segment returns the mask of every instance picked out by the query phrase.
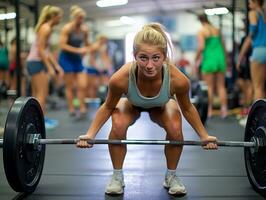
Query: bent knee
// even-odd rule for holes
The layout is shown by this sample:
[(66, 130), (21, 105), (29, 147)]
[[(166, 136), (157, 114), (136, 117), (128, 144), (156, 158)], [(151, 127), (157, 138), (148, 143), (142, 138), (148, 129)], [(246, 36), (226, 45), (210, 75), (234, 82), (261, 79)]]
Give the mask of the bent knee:
[(122, 139), (126, 137), (126, 133), (129, 126), (129, 122), (127, 122), (127, 120), (122, 119), (124, 118), (113, 117), (112, 120), (112, 126), (111, 130), (110, 137), (114, 139), (114, 138), (118, 139)]
[(175, 140), (183, 140), (182, 127), (180, 125), (176, 123), (171, 123), (173, 124), (169, 124), (166, 128), (167, 136), (168, 139)]

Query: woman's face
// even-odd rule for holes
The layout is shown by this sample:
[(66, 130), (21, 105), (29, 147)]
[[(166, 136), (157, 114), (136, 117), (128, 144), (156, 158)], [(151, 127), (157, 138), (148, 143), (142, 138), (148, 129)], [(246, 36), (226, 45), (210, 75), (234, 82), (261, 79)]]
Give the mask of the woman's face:
[(161, 49), (158, 48), (158, 46), (155, 46), (146, 44), (142, 44), (140, 47), (139, 51), (135, 54), (135, 58), (138, 66), (141, 73), (148, 78), (152, 78), (161, 73), (162, 67), (165, 60), (165, 56)]
[(84, 21), (85, 17), (84, 14), (77, 14), (76, 18), (75, 16), (75, 21), (77, 25), (81, 25)]
[(53, 24), (55, 25), (59, 24), (62, 18), (62, 14), (61, 13), (59, 14), (54, 16), (53, 19)]
[(249, 0), (249, 7), (251, 10), (256, 8), (257, 7), (257, 3), (253, 0)]

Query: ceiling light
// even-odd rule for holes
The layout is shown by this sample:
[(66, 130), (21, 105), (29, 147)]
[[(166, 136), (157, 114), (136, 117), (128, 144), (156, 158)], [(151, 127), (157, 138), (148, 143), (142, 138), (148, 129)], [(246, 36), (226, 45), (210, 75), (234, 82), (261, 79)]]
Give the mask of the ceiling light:
[(204, 11), (206, 15), (221, 15), (229, 13), (229, 10), (225, 7), (218, 7), (220, 8), (205, 9), (205, 11)]
[(121, 18), (120, 16), (120, 21), (124, 24), (126, 24), (131, 25), (135, 23), (135, 20), (133, 18), (126, 16), (122, 16)]
[(105, 22), (104, 25), (109, 27), (113, 27), (122, 26), (123, 25), (121, 21), (119, 20), (109, 20)]
[(16, 18), (16, 13), (12, 12), (13, 13), (8, 13), (0, 14), (0, 20), (12, 19)]
[(106, 7), (115, 6), (124, 5), (128, 3), (128, 0), (100, 0), (96, 2), (96, 5), (99, 7)]

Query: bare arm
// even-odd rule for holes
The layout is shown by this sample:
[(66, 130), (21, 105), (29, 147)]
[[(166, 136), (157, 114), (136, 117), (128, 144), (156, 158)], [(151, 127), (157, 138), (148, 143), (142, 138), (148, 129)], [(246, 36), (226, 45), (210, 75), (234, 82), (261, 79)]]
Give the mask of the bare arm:
[(54, 74), (54, 69), (51, 62), (50, 63), (49, 56), (49, 52), (46, 51), (47, 43), (48, 45), (48, 40), (52, 30), (50, 26), (46, 25), (42, 25), (42, 26), (39, 31), (38, 34), (39, 43), (38, 48), (40, 56), (42, 60), (45, 64), (49, 73), (52, 74)]
[(202, 31), (198, 33), (197, 38), (198, 42), (198, 46), (195, 58), (195, 61), (196, 63), (199, 62), (201, 55), (205, 47), (205, 38)]
[[(245, 39), (243, 43), (242, 47), (240, 51), (237, 63), (237, 68), (239, 68), (241, 62), (248, 51), (251, 47), (252, 43), (252, 39), (251, 34), (253, 33), (249, 33), (249, 34)], [(255, 25), (257, 24), (257, 20), (256, 11), (250, 11), (249, 14), (249, 21), (251, 25)]]
[(108, 93), (106, 99), (106, 100), (101, 106), (96, 113), (95, 117), (91, 125), (86, 134), (91, 138), (95, 138), (99, 130), (109, 118), (114, 110), (118, 102), (122, 95), (122, 91), (118, 89), (111, 79), (109, 84)]
[(239, 69), (240, 65), (240, 64), (242, 61), (244, 57), (250, 48), (251, 48), (252, 40), (250, 36), (247, 36), (245, 39), (242, 47), (239, 54), (237, 64), (237, 69)]
[(227, 62), (229, 58), (228, 57), (227, 51), (226, 50), (225, 41), (222, 35), (222, 33), (220, 33), (221, 42), (224, 53), (225, 61), (226, 67), (227, 65), (228, 62)]
[(86, 134), (87, 135), (83, 135), (79, 136), (79, 140), (77, 144), (77, 147), (84, 148), (92, 147), (92, 145), (88, 144), (86, 140), (95, 138), (97, 134), (100, 129), (112, 114), (116, 107), (116, 106), (122, 95), (124, 93), (127, 91), (127, 83), (128, 81), (127, 66), (123, 65), (115, 74), (114, 73), (109, 82), (109, 84), (108, 93), (105, 101), (96, 113), (95, 117), (92, 122)]
[[(201, 140), (202, 141), (206, 141), (213, 142), (217, 141), (216, 137), (210, 136), (203, 125), (199, 116), (198, 112), (194, 106), (190, 101), (189, 94), (190, 87), (190, 83), (187, 77), (179, 72), (173, 72), (176, 74), (171, 82), (171, 87), (175, 94), (176, 94), (176, 98), (183, 115), (185, 118), (196, 132)], [(217, 145), (213, 143), (209, 143), (203, 148), (210, 149), (217, 149)]]
[(88, 129), (87, 134), (90, 138), (94, 138), (99, 130), (112, 114), (116, 106), (122, 95), (122, 94), (126, 92), (128, 77), (127, 79), (127, 74), (125, 78), (125, 72), (122, 68), (122, 70), (118, 70), (111, 78), (109, 82), (108, 91), (107, 96), (105, 101), (102, 105), (98, 110), (94, 119), (91, 124), (90, 128)]
[(183, 85), (182, 88), (179, 88), (177, 94), (176, 92), (176, 97), (183, 115), (185, 118), (197, 133), (202, 140), (208, 137), (208, 134), (202, 123), (200, 118), (198, 112), (195, 107), (190, 101), (189, 94), (190, 84), (188, 79), (186, 78), (182, 78)]
[(61, 76), (63, 76), (64, 72), (63, 70), (57, 61), (54, 57), (54, 54), (53, 56), (50, 52), (48, 56), (50, 61), (56, 70), (59, 74)]
[(82, 31), (84, 34), (84, 45), (85, 47), (89, 47), (90, 46), (89, 37), (89, 30), (87, 26), (82, 26)]

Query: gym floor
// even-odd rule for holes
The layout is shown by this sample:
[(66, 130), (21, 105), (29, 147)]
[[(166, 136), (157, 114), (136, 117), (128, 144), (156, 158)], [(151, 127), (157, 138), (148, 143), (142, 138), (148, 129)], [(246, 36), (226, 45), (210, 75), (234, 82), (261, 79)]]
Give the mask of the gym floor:
[[(103, 200), (146, 200), (189, 199), (220, 200), (224, 199), (237, 200), (255, 200), (264, 199), (253, 190), (246, 175), (243, 152), (243, 148), (220, 147), (218, 151), (205, 151), (201, 147), (189, 146), (184, 146), (183, 153), (177, 171), (179, 176), (185, 185), (187, 190), (187, 196), (179, 197), (169, 195), (162, 185), (163, 180), (166, 167), (163, 151), (163, 146), (139, 145), (128, 145), (128, 151), (124, 166), (125, 184), (126, 184), (124, 195), (120, 196), (111, 196), (105, 195), (104, 190), (112, 172), (112, 168), (107, 145), (96, 145), (91, 149), (79, 149), (72, 145), (49, 145), (46, 149), (46, 154), (43, 172), (40, 182), (35, 192), (28, 196), (14, 192), (9, 186), (5, 177), (1, 152), (0, 157), (0, 200), (18, 199), (41, 200), (49, 199), (58, 200)], [(96, 106), (89, 106), (90, 112), (85, 120), (70, 118), (64, 105), (56, 108), (48, 110), (48, 116), (59, 120), (60, 124), (56, 129), (47, 131), (46, 138), (76, 138), (81, 134), (86, 132), (94, 115)], [(205, 126), (210, 134), (217, 136), (219, 140), (243, 140), (244, 128), (239, 125), (235, 117), (231, 116), (226, 119), (220, 119), (218, 116), (208, 120)], [(147, 113), (142, 113), (141, 117), (128, 131), (128, 139), (164, 139), (164, 130), (151, 122)], [(183, 131), (185, 140), (198, 140), (197, 135), (184, 119), (183, 121)], [(110, 130), (111, 124), (110, 119), (101, 130), (97, 137), (106, 139)], [(5, 118), (4, 106), (1, 105), (1, 126)]]

